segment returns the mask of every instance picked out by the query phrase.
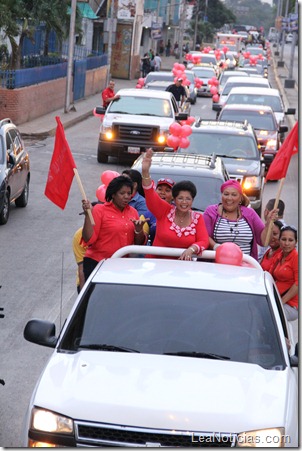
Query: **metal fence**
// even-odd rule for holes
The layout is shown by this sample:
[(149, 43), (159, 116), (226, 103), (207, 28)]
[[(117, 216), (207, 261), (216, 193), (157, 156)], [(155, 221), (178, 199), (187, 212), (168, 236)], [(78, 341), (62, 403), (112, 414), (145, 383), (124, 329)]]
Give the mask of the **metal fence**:
[[(63, 62), (60, 58), (55, 64), (43, 65), (15, 70), (0, 70), (0, 86), (9, 89), (13, 89), (32, 85), (56, 79), (66, 77), (67, 73), (67, 61)], [(108, 54), (102, 54), (104, 55), (86, 57), (87, 63), (87, 70), (94, 69), (106, 65), (108, 60)], [(28, 57), (28, 64), (36, 62), (34, 56)]]

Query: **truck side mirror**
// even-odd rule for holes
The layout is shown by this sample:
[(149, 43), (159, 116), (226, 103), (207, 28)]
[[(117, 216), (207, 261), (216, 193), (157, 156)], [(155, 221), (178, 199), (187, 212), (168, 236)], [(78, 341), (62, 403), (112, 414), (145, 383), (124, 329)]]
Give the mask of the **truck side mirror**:
[(285, 115), (294, 115), (296, 113), (296, 109), (294, 108), (288, 108), (288, 109), (285, 113)]

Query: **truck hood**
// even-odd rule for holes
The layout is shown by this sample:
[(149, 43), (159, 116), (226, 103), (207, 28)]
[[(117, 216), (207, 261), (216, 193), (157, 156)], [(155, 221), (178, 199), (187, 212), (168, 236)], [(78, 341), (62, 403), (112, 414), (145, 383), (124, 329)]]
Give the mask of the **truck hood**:
[(223, 161), (228, 172), (230, 176), (239, 176), (243, 177), (248, 176), (259, 176), (260, 174), (260, 161), (234, 158), (223, 158)]
[(287, 367), (284, 371), (266, 370), (256, 364), (204, 359), (144, 354), (92, 351), (82, 351), (75, 354), (59, 353), (55, 352), (43, 372), (32, 401), (34, 405), (55, 411), (71, 418), (85, 421), (153, 428), (200, 431), (243, 432), (248, 425), (249, 430), (260, 428), (278, 427), (284, 425), (289, 373)]
[(129, 125), (129, 124), (138, 125), (151, 125), (158, 126), (166, 130), (175, 120), (174, 118), (161, 117), (155, 116), (133, 115), (118, 114), (114, 113), (111, 114), (107, 113), (105, 117), (103, 122), (103, 126), (110, 126), (114, 123), (121, 123)]

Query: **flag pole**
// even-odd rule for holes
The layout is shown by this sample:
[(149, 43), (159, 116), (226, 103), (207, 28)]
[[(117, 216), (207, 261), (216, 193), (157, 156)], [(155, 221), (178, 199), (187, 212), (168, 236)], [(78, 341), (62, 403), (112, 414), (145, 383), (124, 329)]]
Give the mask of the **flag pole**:
[[(81, 192), (83, 200), (87, 200), (86, 194), (85, 193), (84, 188), (81, 181), (77, 168), (73, 168), (74, 173), (78, 183), (79, 188)], [(88, 214), (90, 221), (93, 226), (95, 225), (95, 223), (93, 218), (91, 209), (88, 209)]]
[[(278, 207), (279, 201), (281, 194), (282, 189), (285, 181), (285, 177), (281, 179), (280, 182), (274, 205), (273, 209), (277, 209)], [(270, 220), (268, 229), (264, 245), (266, 247), (268, 246), (270, 239), (270, 237), (272, 230), (274, 220)]]

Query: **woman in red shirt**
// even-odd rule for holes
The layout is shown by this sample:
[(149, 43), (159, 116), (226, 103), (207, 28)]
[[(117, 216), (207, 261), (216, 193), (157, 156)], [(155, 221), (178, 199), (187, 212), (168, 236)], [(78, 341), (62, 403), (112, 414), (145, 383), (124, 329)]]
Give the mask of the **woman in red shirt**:
[(114, 252), (122, 247), (133, 244), (140, 245), (145, 243), (147, 238), (144, 232), (143, 227), (145, 220), (140, 220), (136, 209), (128, 205), (132, 197), (133, 183), (131, 179), (124, 174), (113, 179), (108, 185), (105, 196), (106, 202), (103, 204), (96, 204), (93, 208), (92, 213), (95, 224), (94, 227), (91, 223), (87, 213), (88, 209), (91, 209), (91, 204), (89, 200), (83, 200), (82, 204), (85, 215), (85, 218), (82, 235), (84, 245), (88, 246), (83, 262), (85, 281), (96, 266), (98, 262), (105, 258), (110, 258)]
[(277, 260), (270, 271), (275, 281), (282, 300), (286, 316), (289, 321), (295, 321), (298, 317), (298, 253), (296, 249), (297, 241), (297, 230), (291, 226), (284, 226), (281, 228), (280, 239), (280, 244), (281, 252)]
[(276, 260), (281, 252), (280, 245), (280, 233), (282, 226), (283, 228), (283, 224), (282, 222), (277, 220), (278, 221), (274, 221), (272, 229), (271, 239), (269, 243), (269, 247), (265, 253), (264, 254), (260, 262), (260, 264), (264, 271), (270, 271), (270, 268), (275, 264)]
[(175, 205), (170, 204), (160, 197), (154, 188), (154, 184), (151, 179), (150, 174), (150, 167), (152, 163), (152, 149), (148, 149), (145, 154), (142, 164), (142, 173), (143, 185), (147, 207), (156, 218), (156, 232), (153, 244), (155, 246), (159, 246), (181, 248), (186, 248), (180, 257), (183, 260), (191, 260), (193, 254), (200, 254), (204, 249), (208, 248), (209, 242), (209, 236), (201, 213), (192, 210), (193, 201), (196, 194), (196, 186), (190, 181), (182, 181), (175, 184), (172, 189), (173, 198)]

